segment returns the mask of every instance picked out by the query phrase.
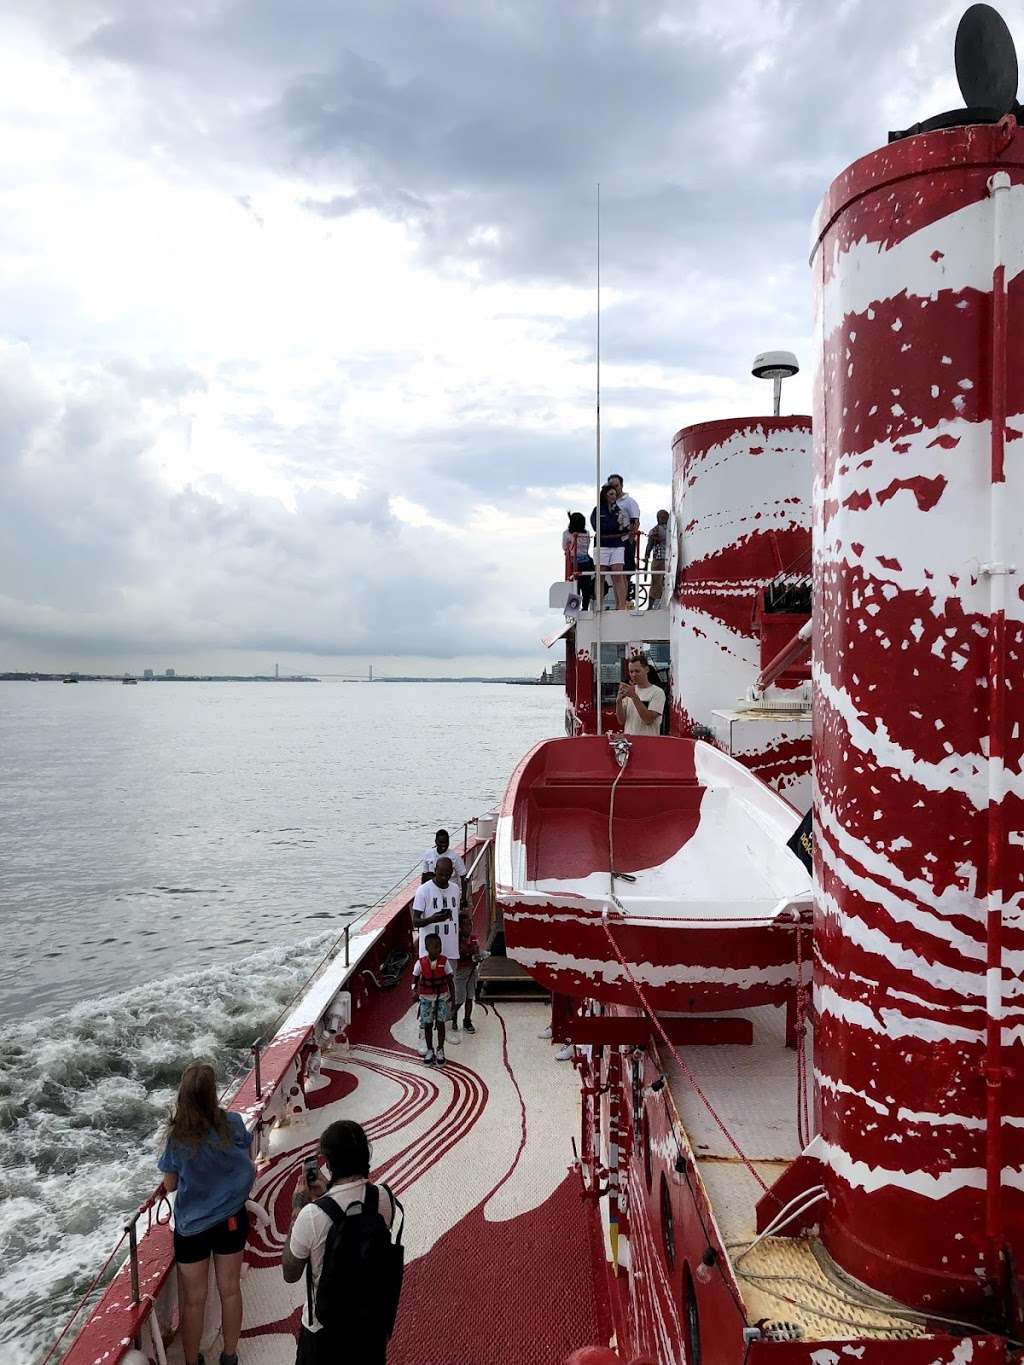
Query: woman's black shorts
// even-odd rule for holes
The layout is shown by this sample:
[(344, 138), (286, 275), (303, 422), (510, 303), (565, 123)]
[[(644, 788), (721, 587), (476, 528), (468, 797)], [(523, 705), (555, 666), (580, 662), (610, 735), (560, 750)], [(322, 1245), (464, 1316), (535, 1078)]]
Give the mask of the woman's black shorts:
[(248, 1227), (248, 1214), (244, 1204), (238, 1213), (199, 1233), (186, 1237), (174, 1230), (174, 1250), (176, 1263), (184, 1264), (197, 1263), (208, 1259), (210, 1255), (223, 1256), (239, 1253), (244, 1249)]

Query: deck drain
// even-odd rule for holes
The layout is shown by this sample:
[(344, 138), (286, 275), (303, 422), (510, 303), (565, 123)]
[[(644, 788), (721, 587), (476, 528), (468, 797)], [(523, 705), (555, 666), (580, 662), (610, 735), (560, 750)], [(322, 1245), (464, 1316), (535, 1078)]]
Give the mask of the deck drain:
[(798, 1323), (783, 1320), (775, 1321), (768, 1320), (762, 1324), (763, 1339), (775, 1342), (800, 1341), (804, 1339), (804, 1328)]

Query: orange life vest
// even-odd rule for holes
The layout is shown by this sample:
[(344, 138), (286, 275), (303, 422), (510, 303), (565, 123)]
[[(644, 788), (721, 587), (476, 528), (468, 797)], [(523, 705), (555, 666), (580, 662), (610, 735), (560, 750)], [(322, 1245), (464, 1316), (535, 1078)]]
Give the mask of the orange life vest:
[(447, 991), (447, 958), (443, 955), (439, 955), (437, 959), (433, 961), (428, 956), (424, 956), (419, 959), (420, 971), (419, 992), (425, 995), (439, 995)]

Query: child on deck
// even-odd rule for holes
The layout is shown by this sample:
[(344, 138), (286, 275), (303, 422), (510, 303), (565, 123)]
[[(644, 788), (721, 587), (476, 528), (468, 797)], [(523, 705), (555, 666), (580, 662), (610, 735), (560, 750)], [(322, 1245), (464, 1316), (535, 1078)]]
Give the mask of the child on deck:
[(473, 1034), (477, 1031), (472, 1022), (472, 1013), (476, 995), (478, 964), (487, 955), (481, 952), (478, 941), (474, 935), (471, 915), (464, 912), (459, 915), (459, 956), (455, 974), (455, 1005), (452, 1023), (452, 1041), (456, 1040), (459, 1028), (458, 1013), (464, 1004), (464, 1018), (463, 1027), (466, 1033)]
[[(418, 996), (419, 1021), (423, 1026), (427, 1053), (425, 1059), (427, 1065), (444, 1065), (445, 1024), (449, 1016), (449, 1006), (455, 1006), (455, 985), (452, 965), (441, 952), (441, 937), (435, 933), (429, 933), (425, 940), (426, 954), (418, 959), (413, 970), (413, 990)], [(435, 1023), (437, 1028), (437, 1048), (435, 1053), (433, 1041), (433, 1031)]]

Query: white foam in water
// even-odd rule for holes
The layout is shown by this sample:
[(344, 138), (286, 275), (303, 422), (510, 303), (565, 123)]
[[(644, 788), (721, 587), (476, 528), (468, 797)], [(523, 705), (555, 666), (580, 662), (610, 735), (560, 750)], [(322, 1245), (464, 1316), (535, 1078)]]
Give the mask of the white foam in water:
[(189, 1061), (205, 1056), (216, 1065), (221, 1084), (248, 1070), (249, 1046), (265, 1031), (317, 962), (334, 936), (327, 933), (288, 949), (279, 947), (248, 956), (235, 963), (172, 977), (78, 1006), (63, 1014), (8, 1027), (0, 1040), (0, 1357), (6, 1365), (29, 1365), (41, 1357), (120, 1236), (123, 1219), (154, 1189), (160, 1134), (181, 1071)]

